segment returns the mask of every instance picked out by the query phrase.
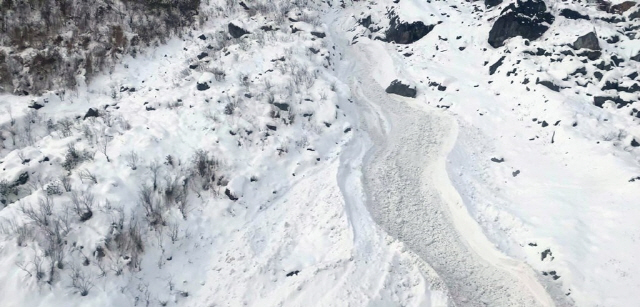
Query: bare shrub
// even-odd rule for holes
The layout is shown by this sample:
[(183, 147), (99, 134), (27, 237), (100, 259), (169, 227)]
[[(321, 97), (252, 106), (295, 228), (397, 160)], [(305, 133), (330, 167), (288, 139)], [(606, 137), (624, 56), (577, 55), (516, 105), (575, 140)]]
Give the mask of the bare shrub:
[(141, 259), (140, 257), (144, 250), (144, 245), (140, 227), (134, 216), (132, 216), (126, 228), (116, 234), (114, 241), (117, 249), (121, 254), (124, 260), (128, 261), (130, 267), (139, 268)]
[(70, 198), (73, 206), (72, 208), (79, 218), (81, 222), (87, 221), (94, 215), (92, 210), (94, 206), (94, 196), (89, 192), (82, 192), (80, 195), (74, 191), (70, 193)]
[(58, 121), (57, 125), (58, 129), (62, 135), (64, 137), (68, 137), (72, 135), (73, 122), (71, 120), (67, 119), (63, 119), (59, 121)]
[(72, 185), (69, 177), (67, 176), (61, 176), (60, 179), (61, 184), (62, 182), (63, 187), (66, 192), (71, 192), (72, 188)]
[(165, 223), (163, 216), (163, 212), (165, 208), (164, 202), (156, 197), (154, 192), (150, 186), (143, 185), (139, 192), (139, 202), (145, 211), (146, 217), (150, 225), (154, 226), (159, 225), (164, 225)]
[(87, 296), (94, 285), (92, 281), (91, 275), (83, 270), (79, 266), (73, 265), (71, 268), (71, 272), (69, 275), (72, 281), (71, 288), (75, 290), (82, 296)]
[(136, 170), (139, 160), (138, 154), (134, 151), (131, 151), (130, 153), (125, 156), (127, 166), (129, 166), (132, 170)]
[(65, 170), (70, 171), (86, 160), (93, 160), (94, 155), (95, 153), (88, 151), (81, 151), (75, 148), (75, 144), (69, 144), (67, 148), (67, 152), (65, 156), (65, 159), (62, 165)]
[(83, 169), (79, 174), (79, 176), (82, 182), (84, 183), (85, 180), (94, 184), (96, 184), (98, 183), (97, 176), (93, 173), (86, 169)]

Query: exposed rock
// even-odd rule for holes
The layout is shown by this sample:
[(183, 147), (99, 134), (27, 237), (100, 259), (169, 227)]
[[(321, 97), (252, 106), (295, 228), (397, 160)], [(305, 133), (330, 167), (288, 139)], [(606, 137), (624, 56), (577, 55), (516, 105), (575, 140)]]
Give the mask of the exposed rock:
[(20, 174), (18, 178), (15, 182), (15, 186), (23, 185), (27, 183), (29, 179), (29, 175), (28, 172), (24, 172)]
[(579, 19), (590, 20), (590, 17), (586, 15), (583, 15), (576, 11), (570, 9), (566, 9), (566, 8), (562, 10), (561, 9), (560, 15), (568, 19), (578, 20)]
[(488, 42), (492, 47), (497, 48), (504, 45), (504, 42), (508, 39), (518, 36), (531, 40), (534, 40), (542, 36), (548, 29), (550, 24), (552, 24), (555, 18), (551, 13), (547, 12), (546, 4), (541, 0), (525, 0), (527, 1), (518, 0), (517, 5), (511, 4), (502, 11), (501, 15), (494, 24), (489, 34)]
[(229, 23), (228, 26), (228, 30), (230, 35), (234, 38), (238, 38), (243, 37), (241, 36), (251, 33), (233, 23)]
[(289, 109), (289, 104), (285, 103), (274, 103), (274, 107), (275, 106), (279, 109), (283, 111), (288, 111)]
[(485, 5), (487, 9), (494, 7), (502, 3), (504, 1), (502, 0), (485, 0)]
[(505, 56), (502, 56), (500, 59), (490, 66), (489, 73), (491, 75), (493, 75), (497, 69), (498, 68), (503, 64), (503, 60), (505, 59)]
[(394, 94), (406, 97), (415, 98), (417, 94), (417, 90), (416, 90), (415, 86), (412, 86), (405, 84), (398, 80), (393, 80), (386, 90), (386, 93)]
[(633, 140), (632, 138), (631, 145), (633, 147), (640, 147), (640, 143), (634, 138)]
[(98, 117), (99, 115), (98, 109), (90, 108), (86, 113), (83, 119), (86, 119), (90, 117)]
[(626, 1), (621, 3), (614, 5), (609, 8), (608, 12), (617, 14), (621, 14), (624, 13), (636, 5), (636, 1)]
[(394, 15), (390, 15), (390, 24), (389, 29), (385, 32), (386, 37), (386, 41), (390, 42), (394, 42), (400, 44), (410, 44), (417, 41), (432, 31), (435, 25), (426, 25), (422, 22), (418, 21), (411, 23), (401, 22), (398, 16)]
[(611, 97), (607, 96), (595, 96), (594, 99), (594, 105), (598, 107), (602, 108), (605, 102), (610, 101), (614, 102), (617, 106), (617, 108), (621, 108), (631, 103), (631, 102), (622, 99), (618, 96)]
[(560, 88), (559, 86), (550, 81), (546, 80), (541, 80), (543, 81), (537, 80), (536, 83), (544, 86), (553, 91), (558, 92), (559, 92)]
[(233, 201), (237, 201), (238, 199), (239, 198), (232, 194), (232, 193), (229, 189), (225, 189), (225, 194), (229, 199)]
[(316, 37), (321, 38), (327, 37), (326, 36), (326, 34), (322, 32), (311, 31), (310, 34), (311, 34)]
[(210, 88), (208, 84), (206, 82), (204, 83), (197, 83), (197, 90), (200, 91), (204, 91), (209, 89)]
[(597, 35), (593, 32), (590, 32), (576, 39), (573, 44), (573, 48), (577, 50), (582, 49), (588, 49), (594, 51), (600, 51), (601, 49), (598, 39)]

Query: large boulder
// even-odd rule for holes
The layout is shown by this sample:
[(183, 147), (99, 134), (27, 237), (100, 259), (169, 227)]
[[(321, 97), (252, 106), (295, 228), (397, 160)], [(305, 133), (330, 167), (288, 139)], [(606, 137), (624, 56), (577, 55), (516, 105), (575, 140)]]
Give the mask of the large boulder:
[(550, 24), (556, 19), (552, 14), (548, 12), (545, 2), (541, 0), (518, 0), (517, 5), (511, 4), (502, 11), (500, 16), (496, 21), (490, 31), (488, 42), (492, 47), (497, 48), (503, 46), (506, 40), (518, 36), (531, 40), (539, 39), (548, 29)]
[(566, 8), (562, 10), (561, 9), (560, 16), (564, 17), (568, 19), (578, 20), (579, 19), (590, 20), (590, 17), (587, 15), (583, 15), (576, 11), (569, 9)]
[(578, 55), (583, 55), (587, 56), (590, 60), (594, 60), (600, 57), (601, 53), (601, 49), (598, 38), (595, 32), (590, 32), (586, 34), (577, 38), (573, 44), (573, 48), (577, 50), (586, 49)]
[(415, 98), (417, 93), (415, 86), (412, 86), (404, 83), (399, 80), (393, 80), (386, 90), (386, 93), (393, 94), (406, 97)]
[(228, 26), (228, 30), (230, 35), (234, 38), (238, 38), (250, 33), (251, 32), (249, 32), (241, 27), (236, 25), (233, 23), (229, 23)]
[(485, 5), (487, 9), (493, 7), (494, 7), (502, 3), (504, 1), (502, 0), (485, 0)]
[(389, 29), (385, 33), (386, 37), (386, 41), (390, 42), (394, 42), (398, 44), (410, 44), (417, 41), (432, 31), (435, 25), (426, 25), (422, 22), (418, 21), (411, 23), (404, 22), (400, 21), (399, 17), (395, 15), (391, 15), (390, 24)]

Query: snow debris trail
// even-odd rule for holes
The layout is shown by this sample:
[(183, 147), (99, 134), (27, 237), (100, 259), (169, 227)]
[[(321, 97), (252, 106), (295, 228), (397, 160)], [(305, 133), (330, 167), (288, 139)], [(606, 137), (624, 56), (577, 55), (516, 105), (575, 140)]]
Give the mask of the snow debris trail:
[[(503, 255), (491, 245), (463, 206), (446, 173), (444, 162), (448, 150), (455, 140), (456, 127), (452, 120), (437, 113), (391, 98), (371, 76), (377, 72), (370, 68), (386, 61), (369, 51), (364, 44), (359, 44), (346, 51), (348, 58), (361, 60), (350, 73), (352, 80), (352, 91), (361, 114), (361, 129), (367, 130), (373, 146), (364, 157), (363, 174), (367, 204), (374, 219), (382, 228), (405, 244), (427, 262), (438, 274), (445, 283), (455, 306), (554, 306), (553, 302), (545, 290), (536, 279), (532, 270), (527, 266)], [(343, 188), (345, 199), (349, 199), (349, 191)], [(375, 59), (374, 64), (366, 59)]]

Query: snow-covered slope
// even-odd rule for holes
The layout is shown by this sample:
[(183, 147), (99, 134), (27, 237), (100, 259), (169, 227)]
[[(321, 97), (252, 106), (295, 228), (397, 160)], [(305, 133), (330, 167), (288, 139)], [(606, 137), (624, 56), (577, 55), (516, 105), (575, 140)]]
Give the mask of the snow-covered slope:
[[(386, 51), (395, 64), (395, 71), (378, 73), (378, 80), (384, 87), (397, 77), (417, 86), (417, 103), (443, 109), (458, 122), (458, 137), (447, 162), (448, 173), (469, 212), (496, 246), (511, 256), (525, 261), (533, 267), (558, 304), (575, 304), (579, 306), (633, 306), (640, 276), (635, 258), (639, 216), (636, 177), (640, 173), (637, 141), (640, 137), (637, 114), (638, 103), (637, 74), (640, 64), (631, 58), (637, 55), (637, 19), (630, 20), (631, 9), (622, 15), (603, 12), (593, 5), (547, 2), (548, 10), (557, 17), (540, 39), (529, 41), (516, 37), (506, 41), (504, 47), (494, 48), (487, 42), (492, 25), (511, 3), (506, 2), (487, 10), (483, 3), (403, 1), (399, 3), (381, 3), (356, 9), (352, 19), (354, 44), (373, 44)], [(385, 43), (389, 21), (394, 15), (409, 23), (418, 21), (435, 26), (427, 35), (411, 44)], [(578, 36), (596, 32), (602, 55), (593, 61), (571, 46)], [(560, 13), (565, 7), (590, 16), (590, 20), (563, 18)], [(602, 20), (613, 17), (625, 19), (615, 23)]]

